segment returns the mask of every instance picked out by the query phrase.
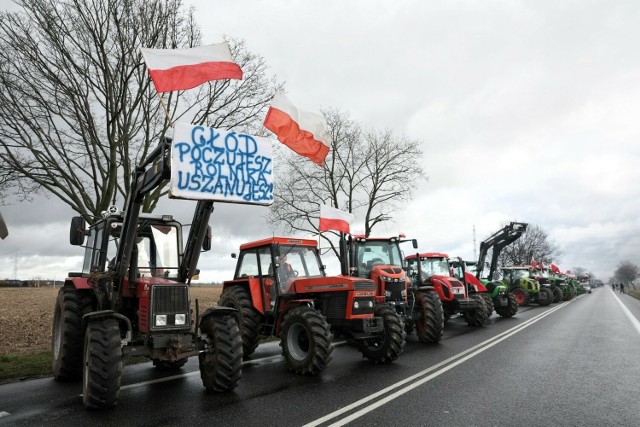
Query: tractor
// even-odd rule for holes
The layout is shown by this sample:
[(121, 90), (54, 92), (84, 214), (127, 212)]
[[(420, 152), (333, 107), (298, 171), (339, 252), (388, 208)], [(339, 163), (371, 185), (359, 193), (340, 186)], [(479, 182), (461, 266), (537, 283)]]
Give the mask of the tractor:
[(374, 283), (371, 279), (352, 277), (343, 275), (327, 276), (315, 240), (273, 237), (241, 245), (235, 272), (234, 279), (223, 283), (223, 291), (219, 300), (219, 306), (235, 309), (239, 311), (243, 347), (245, 358), (253, 353), (257, 347), (261, 338), (274, 336), (280, 338), (286, 365), (291, 372), (303, 375), (315, 375), (323, 371), (331, 359), (333, 338), (343, 338), (357, 346), (365, 357), (376, 363), (392, 363), (401, 353), (405, 344), (405, 333), (400, 319), (392, 307), (385, 304), (376, 304)]
[[(475, 274), (465, 274), (466, 279), (475, 284), (485, 298), (491, 314), (494, 308), (499, 316), (507, 318), (512, 317), (517, 313), (518, 307), (518, 302), (515, 296), (509, 292), (509, 287), (505, 284), (493, 278), (497, 271), (499, 256), (502, 250), (518, 239), (527, 230), (528, 223), (511, 222), (480, 243), (479, 257), (477, 263), (466, 263)], [(482, 276), (487, 266), (486, 258), (490, 249), (491, 251), (491, 261), (489, 265), (487, 276)], [(482, 293), (484, 287), (487, 293)]]
[(449, 263), (449, 258), (448, 254), (432, 252), (434, 253), (413, 254), (405, 257), (409, 271), (409, 276), (413, 283), (429, 283), (434, 289), (442, 303), (445, 321), (455, 314), (463, 315), (468, 325), (480, 327), (484, 325), (488, 318), (488, 310), (485, 304), (484, 299), (476, 289), (467, 283), (460, 282), (457, 278), (453, 277), (452, 268)]
[(159, 370), (174, 370), (183, 366), (191, 356), (198, 356), (202, 381), (208, 392), (230, 391), (237, 386), (242, 374), (242, 344), (235, 309), (219, 307), (210, 308), (200, 315), (197, 299), (194, 320), (189, 293), (191, 279), (200, 272), (196, 267), (201, 251), (211, 248), (209, 220), (214, 202), (198, 200), (188, 237), (183, 247), (182, 225), (170, 215), (155, 215), (140, 213), (144, 196), (170, 177), (171, 140), (166, 137), (136, 169), (123, 212), (113, 206), (88, 228), (84, 217), (74, 217), (71, 222), (70, 244), (86, 247), (82, 271), (70, 273), (59, 292), (55, 303), (52, 340), (52, 367), (54, 378), (59, 381), (83, 379), (83, 404), (88, 410), (114, 407), (118, 403), (124, 360), (129, 356), (148, 357)]
[(503, 278), (502, 283), (508, 286), (511, 293), (513, 293), (519, 305), (526, 305), (532, 302), (537, 303), (541, 306), (548, 306), (553, 300), (553, 293), (549, 286), (542, 286), (534, 279), (530, 266), (510, 266), (501, 268)]
[(354, 276), (365, 278), (371, 278), (376, 286), (376, 297), (379, 303), (383, 303), (393, 307), (403, 321), (406, 332), (411, 333), (415, 329), (418, 339), (422, 342), (438, 343), (443, 336), (444, 322), (442, 304), (433, 286), (428, 283), (411, 282), (403, 266), (403, 254), (399, 247), (401, 243), (411, 241), (414, 248), (418, 248), (416, 240), (404, 239), (404, 234), (397, 237), (377, 238), (358, 236), (354, 236), (347, 241), (348, 247), (344, 252), (349, 254), (347, 258), (349, 265), (343, 264), (343, 272), (348, 271)]
[(542, 285), (548, 285), (554, 294), (553, 303), (557, 303), (563, 301), (567, 301), (575, 296), (575, 290), (565, 279), (554, 274), (545, 268), (544, 263), (540, 262), (540, 266), (532, 262), (533, 272), (534, 278)]

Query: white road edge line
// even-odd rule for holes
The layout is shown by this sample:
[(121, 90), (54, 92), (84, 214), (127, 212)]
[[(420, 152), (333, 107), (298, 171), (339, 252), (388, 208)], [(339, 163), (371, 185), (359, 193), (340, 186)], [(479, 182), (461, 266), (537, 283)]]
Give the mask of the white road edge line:
[(424, 370), (368, 396), (325, 416), (304, 425), (303, 427), (315, 427), (354, 409), (364, 404), (425, 375), (457, 359), (457, 361), (446, 367), (404, 388), (371, 405), (366, 407), (355, 413), (331, 425), (332, 426), (341, 426), (391, 401), (430, 380), (436, 377), (493, 346), (559, 309), (577, 299), (573, 299), (544, 312), (520, 324), (489, 339)]
[(619, 298), (620, 297), (616, 296), (613, 290), (609, 289), (622, 309), (622, 310), (629, 319), (639, 334), (640, 332), (640, 321), (638, 321), (630, 311)]

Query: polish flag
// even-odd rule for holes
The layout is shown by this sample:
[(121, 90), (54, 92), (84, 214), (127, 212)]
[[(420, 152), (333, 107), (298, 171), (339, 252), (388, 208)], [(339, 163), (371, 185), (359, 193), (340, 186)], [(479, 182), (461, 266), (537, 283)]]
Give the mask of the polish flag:
[(350, 225), (354, 218), (354, 215), (326, 205), (321, 205), (320, 210), (319, 231), (321, 232), (331, 230), (339, 231), (348, 234), (350, 233)]
[(233, 61), (227, 42), (185, 49), (161, 49), (141, 48), (141, 52), (146, 63), (151, 78), (158, 93), (190, 89), (212, 80), (229, 79), (242, 79), (243, 73), (240, 67)]
[(535, 260), (536, 259), (532, 259), (531, 263), (531, 267), (535, 270), (537, 269), (537, 264)]
[(558, 266), (553, 263), (552, 262), (550, 269), (551, 267), (551, 271), (554, 272), (560, 273), (560, 270)]
[(275, 134), (280, 142), (287, 146), (298, 154), (305, 157), (322, 166), (331, 146), (331, 137), (327, 131), (327, 126), (323, 117), (318, 114), (301, 111), (290, 102), (284, 94), (278, 91), (274, 97), (265, 119), (264, 126)]

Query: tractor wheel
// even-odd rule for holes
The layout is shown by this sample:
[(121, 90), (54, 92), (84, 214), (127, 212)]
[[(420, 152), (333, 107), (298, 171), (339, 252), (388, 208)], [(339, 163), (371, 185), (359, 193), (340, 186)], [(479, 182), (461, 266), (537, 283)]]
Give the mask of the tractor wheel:
[(123, 366), (120, 329), (117, 320), (112, 318), (102, 318), (90, 322), (85, 333), (83, 369), (83, 405), (89, 409), (100, 409), (113, 407), (117, 404), (119, 396)]
[(570, 293), (571, 291), (571, 295), (570, 299), (574, 298), (575, 296), (576, 298), (577, 292), (574, 286), (571, 286)]
[(480, 294), (484, 301), (487, 313), (487, 320), (493, 313), (494, 309), (494, 305), (493, 300), (489, 294), (485, 292), (481, 292), (478, 294)]
[(416, 292), (416, 311), (420, 318), (415, 321), (415, 327), (417, 336), (421, 342), (427, 342), (436, 343), (440, 341), (443, 335), (444, 325), (444, 315), (441, 301), (437, 293), (432, 291)]
[(315, 310), (307, 306), (299, 306), (292, 309), (286, 314), (282, 325), (281, 334), (283, 352), (288, 369), (295, 373), (305, 375), (315, 375), (324, 370), (331, 359), (333, 337), (328, 324), (323, 316)]
[(519, 306), (523, 306), (528, 304), (530, 299), (529, 293), (525, 290), (521, 288), (517, 288), (512, 291), (513, 296), (514, 295)]
[(242, 339), (235, 315), (211, 315), (203, 319), (200, 326), (201, 333), (206, 336), (207, 348), (198, 355), (200, 375), (204, 386), (208, 392), (222, 392), (232, 390), (236, 388), (242, 375)]
[(464, 316), (468, 325), (473, 326), (479, 327), (484, 326), (488, 318), (483, 297), (478, 294), (474, 294), (469, 297), (477, 301), (475, 302), (481, 307), (476, 309), (465, 312)]
[(158, 370), (163, 371), (170, 371), (179, 369), (183, 367), (187, 363), (188, 359), (184, 358), (176, 361), (153, 360), (153, 364)]
[(553, 288), (553, 303), (558, 303), (562, 301), (563, 299), (563, 293), (561, 289), (561, 288), (556, 286), (556, 287)]
[(541, 306), (546, 306), (550, 305), (553, 299), (553, 293), (550, 288), (545, 287), (541, 289), (540, 290), (538, 297), (538, 304)]
[(66, 286), (60, 289), (55, 303), (52, 339), (52, 370), (55, 380), (60, 381), (80, 380), (82, 378), (83, 336), (81, 328), (81, 317), (91, 310), (91, 295), (86, 292), (80, 292), (71, 286)]
[(496, 308), (497, 314), (502, 317), (507, 318), (513, 317), (518, 311), (518, 302), (515, 295), (511, 293), (507, 294), (508, 304), (506, 307), (500, 307)]
[(243, 344), (243, 356), (246, 358), (254, 352), (258, 345), (261, 337), (260, 330), (262, 322), (262, 316), (254, 307), (249, 291), (245, 288), (241, 286), (230, 286), (223, 291), (218, 303), (221, 306), (235, 308), (239, 313), (240, 330)]
[(375, 307), (374, 314), (375, 317), (380, 317), (383, 319), (384, 329), (381, 335), (365, 340), (361, 348), (363, 355), (370, 360), (376, 363), (388, 364), (396, 360), (402, 352), (405, 345), (406, 332), (404, 331), (402, 322), (393, 308), (383, 304)]

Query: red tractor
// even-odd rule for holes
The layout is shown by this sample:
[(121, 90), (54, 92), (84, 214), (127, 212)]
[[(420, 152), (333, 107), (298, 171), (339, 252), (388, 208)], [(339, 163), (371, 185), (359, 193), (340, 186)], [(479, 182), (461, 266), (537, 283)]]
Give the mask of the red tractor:
[(461, 282), (453, 276), (448, 255), (443, 253), (424, 253), (411, 255), (405, 257), (410, 273), (410, 277), (414, 283), (430, 283), (437, 293), (442, 303), (444, 314), (446, 320), (455, 314), (462, 314), (469, 326), (483, 326), (488, 318), (488, 312), (483, 298), (479, 292), (473, 287)]
[(192, 355), (199, 358), (202, 381), (208, 391), (222, 391), (234, 389), (241, 378), (242, 346), (235, 310), (223, 307), (210, 308), (200, 315), (197, 300), (195, 318), (191, 310), (189, 287), (192, 277), (198, 273), (197, 264), (201, 249), (208, 250), (211, 245), (209, 220), (213, 207), (212, 201), (198, 201), (187, 240), (183, 246), (182, 226), (169, 215), (153, 215), (140, 213), (144, 196), (170, 177), (171, 140), (165, 139), (136, 170), (123, 213), (113, 207), (87, 229), (83, 217), (72, 218), (69, 243), (82, 246), (88, 236), (82, 272), (71, 272), (59, 292), (55, 305), (52, 340), (52, 367), (54, 378), (60, 382), (83, 378), (83, 403), (86, 408), (93, 409), (112, 407), (118, 402), (124, 359), (128, 356), (146, 356), (160, 369), (179, 369)]
[(439, 342), (443, 335), (444, 323), (442, 304), (432, 285), (411, 283), (403, 266), (403, 255), (400, 247), (400, 243), (412, 241), (414, 249), (418, 247), (415, 239), (409, 240), (400, 235), (399, 237), (376, 238), (360, 236), (354, 236), (346, 242), (349, 264), (343, 266), (343, 271), (350, 271), (351, 275), (372, 279), (376, 286), (376, 296), (378, 303), (384, 303), (394, 308), (403, 321), (406, 333), (415, 330), (420, 342)]
[(331, 359), (333, 338), (342, 337), (356, 344), (365, 357), (377, 363), (392, 363), (401, 353), (405, 344), (405, 336), (400, 319), (392, 308), (386, 305), (376, 305), (374, 282), (368, 279), (345, 276), (326, 276), (317, 248), (317, 242), (313, 240), (274, 237), (241, 245), (234, 280), (224, 282), (219, 305), (239, 310), (243, 345), (245, 357), (254, 352), (261, 338), (271, 336), (280, 337), (284, 355), (288, 369), (298, 374), (313, 375), (323, 371)]

